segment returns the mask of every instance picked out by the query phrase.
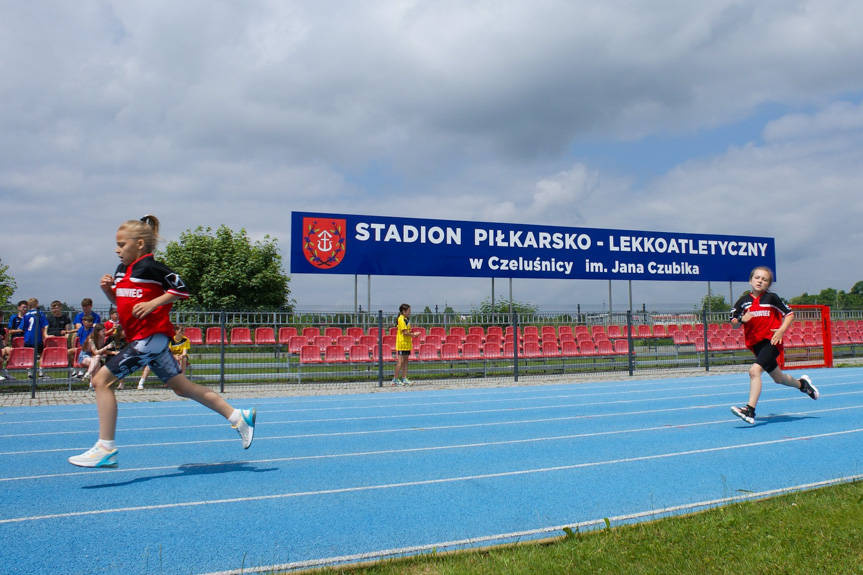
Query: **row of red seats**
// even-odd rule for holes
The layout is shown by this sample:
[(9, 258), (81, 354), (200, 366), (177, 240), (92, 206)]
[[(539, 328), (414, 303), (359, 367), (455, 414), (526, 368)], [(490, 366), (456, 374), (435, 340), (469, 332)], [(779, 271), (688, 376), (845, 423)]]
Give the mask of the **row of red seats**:
[[(461, 346), (449, 343), (438, 348), (431, 344), (422, 344), (413, 350), (411, 358), (416, 361), (451, 361), (502, 360), (514, 358), (515, 350), (513, 342), (502, 346), (492, 343), (486, 343), (481, 346), (475, 343), (466, 343)], [(538, 345), (530, 343), (519, 349), (519, 357), (526, 359), (545, 359), (567, 357), (619, 356), (628, 354), (628, 342), (624, 340), (615, 341), (601, 340), (598, 344), (585, 340), (579, 343), (567, 340), (560, 348), (556, 345)], [(305, 345), (300, 348), (299, 355), (301, 363), (368, 363), (376, 361), (379, 356), (379, 350), (377, 344), (372, 347), (362, 344), (355, 344), (347, 348), (337, 344), (327, 345), (323, 352), (317, 345)], [(393, 361), (395, 358), (393, 345), (382, 344), (381, 350), (385, 361)]]
[[(45, 347), (40, 358), (40, 365), (41, 369), (61, 369), (70, 368), (68, 354), (64, 340), (64, 346)], [(7, 361), (6, 369), (14, 370), (33, 369), (33, 348), (16, 347), (12, 349)], [(78, 362), (79, 352), (80, 348), (76, 348), (72, 368), (83, 368)]]

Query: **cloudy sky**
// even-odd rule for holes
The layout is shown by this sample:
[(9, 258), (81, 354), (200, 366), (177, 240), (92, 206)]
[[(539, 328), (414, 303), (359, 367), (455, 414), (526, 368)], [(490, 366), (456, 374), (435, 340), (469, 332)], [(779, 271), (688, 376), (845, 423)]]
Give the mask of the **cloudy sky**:
[[(252, 238), (277, 237), (288, 267), (291, 210), (773, 237), (776, 241), (779, 295), (789, 297), (830, 287), (847, 290), (863, 278), (859, 256), (863, 223), (863, 3), (834, 0), (651, 0), (511, 0), (249, 1), (0, 1), (0, 258), (18, 284), (14, 300), (30, 297), (76, 303), (88, 295), (100, 302), (99, 277), (115, 268), (114, 235), (120, 222), (152, 212), (161, 218), (167, 241), (196, 226), (245, 228)], [(490, 280), (378, 277), (371, 279), (371, 307), (478, 304), (490, 295)], [(606, 305), (609, 285), (603, 281), (547, 281), (513, 280), (514, 298), (548, 309)], [(291, 293), (300, 306), (353, 306), (354, 276), (294, 275)], [(634, 304), (692, 306), (707, 292), (705, 283), (632, 283)], [(615, 282), (612, 297), (615, 309), (628, 306), (628, 284)], [(365, 306), (369, 298), (366, 278), (360, 278), (358, 299)], [(498, 280), (495, 295), (508, 295), (508, 282)], [(712, 287), (728, 298), (729, 285)], [(734, 297), (748, 286), (734, 283)]]

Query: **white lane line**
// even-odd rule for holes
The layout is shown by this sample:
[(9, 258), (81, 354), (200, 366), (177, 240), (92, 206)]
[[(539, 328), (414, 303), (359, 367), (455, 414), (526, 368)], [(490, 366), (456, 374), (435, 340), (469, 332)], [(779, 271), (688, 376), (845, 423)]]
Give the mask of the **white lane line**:
[(256, 567), (245, 567), (241, 569), (211, 572), (204, 575), (240, 575), (250, 573), (267, 573), (307, 569), (391, 558), (428, 552), (438, 552), (481, 545), (497, 544), (556, 533), (560, 535), (566, 527), (573, 530), (589, 529), (605, 525), (606, 518), (611, 524), (626, 523), (640, 520), (697, 511), (748, 500), (757, 500), (790, 493), (863, 480), (863, 475), (851, 476), (736, 496), (674, 506), (642, 512), (513, 532), (487, 535), (458, 540), (445, 541), (421, 545), (379, 550), (347, 555), (329, 557)]
[(863, 432), (863, 428), (805, 436), (684, 451), (585, 463), (466, 476), (342, 488), (322, 490), (209, 500), (94, 510), (0, 519), (0, 524), (5, 524), (110, 514), (182, 508), (237, 503), (245, 503), (313, 496), (318, 496), (433, 485), (447, 484), (460, 482), (521, 476), (573, 470), (577, 469), (630, 463), (727, 451), (793, 442), (849, 435)]
[[(584, 419), (592, 419), (622, 417), (693, 410), (718, 409), (726, 404), (715, 404), (713, 405), (689, 406), (677, 408), (585, 415), (578, 415), (555, 418), (545, 418), (525, 420), (488, 422), (445, 426), (428, 426), (373, 430), (308, 434), (297, 434), (256, 438), (256, 441), (267, 441), (384, 434), (393, 433), (420, 432), (516, 425), (570, 421)], [(236, 442), (236, 437), (220, 439), (168, 442), (129, 444), (121, 447), (124, 449), (188, 445), (199, 445)], [(0, 456), (27, 455), (67, 452), (75, 452), (87, 449), (85, 446), (34, 450), (0, 452)], [(803, 416), (812, 414), (843, 411), (863, 408), (863, 405), (786, 413), (780, 416), (799, 415)], [(700, 424), (696, 423), (681, 425), (667, 424), (660, 427), (677, 428)], [(715, 423), (740, 423), (737, 419), (727, 418)], [(771, 401), (791, 401), (791, 399), (784, 398)], [(762, 421), (768, 419), (772, 416), (758, 418)], [(211, 427), (224, 427), (223, 423)], [(1, 477), (0, 481), (9, 480)]]

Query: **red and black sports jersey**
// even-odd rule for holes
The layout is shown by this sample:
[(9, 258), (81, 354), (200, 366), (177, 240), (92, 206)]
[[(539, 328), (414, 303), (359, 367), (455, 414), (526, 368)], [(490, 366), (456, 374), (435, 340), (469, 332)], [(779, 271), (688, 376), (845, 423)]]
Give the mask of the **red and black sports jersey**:
[(750, 349), (756, 344), (765, 339), (770, 340), (775, 330), (780, 327), (786, 315), (792, 315), (793, 311), (773, 292), (765, 292), (759, 297), (754, 296), (750, 293), (740, 298), (735, 304), (730, 317), (738, 319), (747, 312), (752, 316), (743, 326), (746, 346)]
[(185, 299), (189, 297), (188, 291), (181, 278), (166, 265), (155, 260), (152, 254), (147, 254), (135, 261), (127, 268), (121, 263), (115, 272), (113, 289), (115, 294), (120, 321), (124, 328), (127, 341), (136, 341), (158, 333), (165, 334), (172, 339), (174, 335), (174, 329), (169, 316), (171, 305), (160, 306), (145, 318), (136, 318), (131, 314), (135, 304), (153, 300), (167, 292)]

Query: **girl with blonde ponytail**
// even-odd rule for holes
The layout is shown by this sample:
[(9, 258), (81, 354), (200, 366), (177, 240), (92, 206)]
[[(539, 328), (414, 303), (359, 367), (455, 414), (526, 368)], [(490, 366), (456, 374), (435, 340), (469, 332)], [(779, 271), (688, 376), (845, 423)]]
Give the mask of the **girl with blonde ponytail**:
[(116, 306), (128, 344), (107, 362), (91, 380), (96, 392), (99, 420), (99, 440), (91, 449), (81, 455), (70, 457), (69, 462), (80, 467), (113, 467), (117, 465), (117, 450), (115, 444), (117, 409), (114, 384), (146, 366), (173, 390), (179, 396), (192, 399), (224, 416), (240, 434), (244, 448), (248, 448), (253, 441), (256, 409), (235, 409), (213, 390), (190, 381), (182, 372), (170, 349), (169, 344), (175, 333), (170, 317), (171, 304), (176, 301), (190, 296), (180, 276), (164, 264), (155, 260), (153, 254), (159, 239), (159, 220), (154, 216), (148, 215), (138, 220), (129, 220), (120, 225), (116, 235), (116, 252), (121, 261), (113, 275), (105, 274), (99, 283), (108, 300)]

